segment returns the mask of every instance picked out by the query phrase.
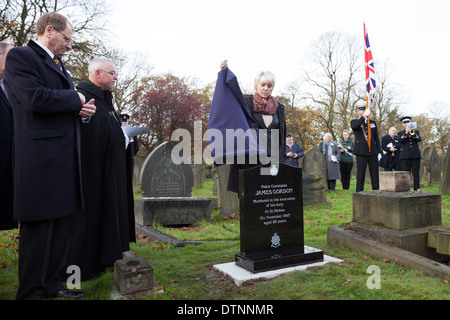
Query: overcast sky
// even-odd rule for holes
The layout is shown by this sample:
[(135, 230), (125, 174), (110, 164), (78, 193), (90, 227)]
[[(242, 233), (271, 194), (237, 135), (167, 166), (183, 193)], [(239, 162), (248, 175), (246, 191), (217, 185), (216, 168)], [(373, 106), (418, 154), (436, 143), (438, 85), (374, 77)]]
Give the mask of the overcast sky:
[[(450, 98), (447, 81), (450, 71), (448, 60), (450, 53), (450, 38), (448, 34), (448, 14), (450, 6), (447, 0), (376, 0), (372, 1), (350, 0), (226, 0), (110, 0), (112, 12), (110, 22), (117, 46), (129, 51), (146, 54), (156, 73), (170, 72), (177, 76), (197, 78), (202, 85), (216, 81), (220, 61), (227, 59), (230, 68), (244, 85), (251, 84), (256, 73), (262, 70), (271, 70), (277, 79), (274, 95), (280, 94), (288, 83), (301, 78), (306, 52), (314, 41), (326, 32), (336, 31), (360, 37), (363, 47), (363, 22), (367, 27), (374, 60), (388, 60), (393, 69), (392, 76), (409, 102), (402, 112), (414, 115), (428, 111), (430, 104), (443, 101), (450, 107)], [(361, 51), (361, 60), (365, 59)]]

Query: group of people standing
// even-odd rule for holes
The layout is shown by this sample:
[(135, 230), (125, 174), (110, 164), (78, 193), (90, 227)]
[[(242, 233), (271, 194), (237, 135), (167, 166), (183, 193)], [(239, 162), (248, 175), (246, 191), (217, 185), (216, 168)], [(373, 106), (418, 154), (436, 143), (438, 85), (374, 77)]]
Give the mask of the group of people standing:
[(19, 249), (19, 286), (16, 299), (34, 300), (48, 297), (81, 298), (84, 294), (79, 291), (67, 290), (62, 283), (71, 275), (66, 272), (70, 265), (79, 266), (81, 281), (90, 279), (99, 275), (129, 250), (129, 243), (135, 241), (134, 202), (132, 187), (132, 159), (137, 151), (135, 145), (123, 129), (122, 122), (114, 107), (112, 91), (117, 80), (117, 71), (114, 62), (104, 57), (95, 57), (89, 64), (87, 79), (75, 86), (61, 59), (66, 52), (72, 49), (74, 27), (67, 18), (56, 12), (42, 14), (36, 25), (37, 39), (22, 47), (0, 44), (0, 94), (1, 120), (8, 121), (8, 126), (2, 122), (2, 136), (6, 131), (8, 139), (0, 139), (2, 150), (1, 179), (8, 183), (6, 196), (7, 212), (0, 215), (0, 230), (20, 226)]
[(327, 183), (328, 191), (334, 191), (336, 186), (336, 181), (340, 179), (344, 190), (348, 190), (350, 186), (350, 182), (353, 165), (353, 155), (354, 143), (351, 138), (348, 130), (343, 130), (342, 139), (337, 142), (333, 142), (331, 133), (325, 133), (322, 138), (322, 141), (319, 143), (318, 148), (323, 154), (326, 162), (327, 174)]
[[(411, 122), (411, 117), (405, 117), (401, 118), (404, 128), (397, 136), (395, 127), (389, 129), (389, 133), (380, 140), (376, 121), (369, 119), (370, 111), (366, 106), (358, 106), (357, 110), (358, 118), (351, 121), (350, 126), (355, 136), (355, 140), (353, 141), (348, 130), (343, 131), (341, 140), (333, 143), (331, 133), (326, 133), (318, 146), (325, 158), (326, 163), (327, 187), (329, 191), (335, 190), (337, 180), (341, 180), (343, 189), (347, 191), (350, 187), (351, 173), (356, 155), (356, 192), (363, 191), (364, 187), (366, 171), (368, 166), (373, 191), (379, 189), (379, 165), (387, 171), (394, 170), (404, 170), (412, 172), (414, 179), (414, 190), (420, 191), (419, 176), (420, 160), (421, 156), (418, 144), (421, 140), (418, 130), (412, 131), (407, 128), (407, 123)], [(283, 137), (286, 131), (286, 122), (284, 112), (284, 106), (276, 101), (271, 95), (275, 84), (275, 76), (269, 72), (263, 72), (258, 74), (254, 81), (255, 91), (254, 95), (245, 95), (245, 109), (240, 116), (243, 122), (249, 121), (249, 126), (270, 131), (277, 128), (281, 134), (276, 137)], [(299, 168), (299, 160), (304, 156), (304, 152), (300, 145), (294, 141), (291, 133), (287, 133), (285, 141), (280, 138), (279, 162)], [(232, 164), (230, 171), (229, 186), (230, 191), (238, 192), (238, 169), (244, 169), (252, 166), (247, 164), (241, 165)], [(221, 70), (228, 69), (227, 61), (223, 61), (220, 66)], [(215, 99), (225, 105), (222, 100), (228, 99)], [(228, 122), (221, 119), (222, 124)], [(225, 97), (224, 91), (220, 97)], [(239, 117), (233, 113), (232, 117)], [(272, 134), (268, 134), (269, 141)]]
[(404, 129), (398, 133), (395, 127), (391, 127), (386, 135), (382, 137), (380, 142), (376, 121), (370, 119), (367, 121), (371, 111), (364, 106), (358, 106), (357, 111), (359, 117), (351, 121), (350, 125), (355, 136), (355, 142), (350, 138), (348, 130), (344, 130), (340, 141), (333, 143), (331, 133), (326, 133), (318, 146), (319, 150), (323, 153), (327, 164), (327, 180), (328, 190), (335, 190), (336, 180), (341, 179), (343, 189), (348, 191), (350, 182), (354, 156), (356, 156), (356, 192), (364, 190), (366, 171), (367, 167), (370, 175), (372, 190), (379, 190), (379, 167), (383, 167), (385, 171), (408, 171), (412, 173), (414, 183), (413, 187), (415, 191), (420, 191), (419, 175), (421, 154), (418, 144), (421, 140), (419, 131), (408, 129), (408, 125), (411, 121), (411, 117), (406, 116), (401, 119)]
[[(9, 153), (2, 157), (1, 178), (9, 183), (6, 191), (0, 194), (8, 198), (1, 205), (13, 203), (14, 218), (0, 220), (0, 227), (13, 228), (20, 224), (19, 257), (19, 287), (16, 299), (40, 299), (44, 297), (81, 298), (83, 293), (66, 290), (62, 285), (67, 265), (78, 265), (81, 270), (81, 281), (93, 278), (122, 257), (123, 252), (129, 250), (129, 243), (135, 241), (133, 197), (131, 186), (132, 160), (137, 149), (125, 132), (113, 103), (112, 90), (117, 80), (116, 65), (108, 58), (98, 57), (90, 61), (88, 79), (76, 87), (60, 58), (71, 48), (74, 31), (73, 25), (63, 15), (53, 12), (41, 16), (36, 24), (37, 40), (30, 40), (27, 46), (16, 47), (0, 44), (0, 98), (2, 115), (0, 119), (9, 139), (0, 139), (1, 147)], [(368, 122), (366, 108), (358, 108), (359, 117), (350, 123), (355, 136), (355, 143), (350, 139), (348, 131), (343, 132), (343, 138), (338, 144), (331, 142), (331, 134), (326, 134), (319, 147), (325, 156), (328, 166), (328, 188), (334, 190), (337, 179), (342, 178), (343, 189), (348, 189), (354, 154), (357, 161), (357, 191), (363, 191), (366, 166), (369, 166), (373, 189), (378, 189), (378, 156), (385, 150), (387, 169), (398, 170), (398, 149), (403, 170), (412, 169), (414, 176), (414, 189), (418, 190), (418, 161), (420, 154), (416, 143), (421, 141), (418, 129), (414, 132), (406, 128), (396, 137), (394, 131), (380, 143), (375, 121)], [(253, 127), (268, 130), (268, 141), (277, 130), (279, 150), (271, 150), (269, 141), (267, 154), (277, 154), (279, 161), (298, 168), (298, 160), (303, 157), (303, 150), (292, 138), (292, 134), (287, 133), (284, 106), (272, 97), (276, 77), (270, 72), (261, 72), (255, 79), (255, 94), (244, 96), (238, 114), (229, 114), (232, 118), (241, 117)], [(237, 170), (230, 169), (229, 190), (237, 192)], [(371, 146), (366, 142), (369, 129), (371, 133)], [(221, 70), (229, 68), (225, 60), (221, 65)], [(229, 99), (236, 96), (223, 94)], [(231, 123), (220, 121), (227, 127)], [(404, 118), (404, 123), (412, 119)]]

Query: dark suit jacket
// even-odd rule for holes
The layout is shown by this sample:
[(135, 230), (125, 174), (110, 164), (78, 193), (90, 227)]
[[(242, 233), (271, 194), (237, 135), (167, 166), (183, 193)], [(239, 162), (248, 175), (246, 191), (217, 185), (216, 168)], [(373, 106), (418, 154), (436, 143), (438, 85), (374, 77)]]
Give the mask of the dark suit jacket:
[(422, 140), (420, 136), (419, 130), (415, 130), (415, 135), (407, 134), (406, 135), (406, 130), (403, 130), (398, 133), (399, 141), (401, 144), (400, 155), (400, 159), (419, 159), (421, 158), (421, 154), (418, 142), (422, 141)]
[[(371, 151), (369, 152), (368, 144), (365, 139), (364, 132), (365, 132), (368, 136), (368, 127), (364, 117), (360, 117), (359, 119), (355, 119), (351, 121), (351, 127), (355, 135), (355, 139), (354, 152), (352, 152), (356, 155), (363, 155), (367, 156), (372, 155), (376, 155), (381, 152), (379, 135), (378, 134), (377, 125), (374, 120), (370, 120), (371, 134)], [(362, 123), (364, 130), (360, 127)]]
[(15, 129), (15, 200), (14, 217), (20, 221), (38, 221), (52, 219), (67, 216), (75, 213), (82, 206), (80, 164), (80, 121), (79, 112), (82, 107), (78, 94), (74, 89), (73, 82), (63, 65), (63, 73), (56, 65), (52, 58), (35, 41), (30, 41), (27, 46), (12, 48), (7, 56), (4, 78), (10, 102), (13, 110)]
[[(392, 137), (388, 134), (381, 138), (381, 146), (383, 151), (382, 158), (379, 163), (381, 167), (387, 168), (390, 167), (396, 170), (400, 170), (400, 151), (401, 145), (397, 136)], [(398, 150), (394, 152), (389, 151), (391, 147), (387, 146), (392, 143), (392, 146)]]
[(5, 230), (17, 227), (16, 223), (13, 219), (13, 113), (9, 102), (0, 86), (0, 165), (0, 204), (2, 208), (0, 211), (0, 230)]

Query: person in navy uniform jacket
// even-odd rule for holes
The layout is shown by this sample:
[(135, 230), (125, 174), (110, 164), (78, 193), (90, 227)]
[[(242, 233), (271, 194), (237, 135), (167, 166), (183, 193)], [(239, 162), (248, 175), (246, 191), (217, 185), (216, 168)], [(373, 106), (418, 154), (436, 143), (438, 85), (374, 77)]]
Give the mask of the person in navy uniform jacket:
[(83, 207), (80, 168), (80, 125), (83, 118), (91, 119), (96, 109), (93, 101), (86, 102), (84, 96), (76, 92), (71, 78), (60, 59), (71, 47), (74, 29), (71, 23), (61, 14), (52, 12), (41, 15), (36, 24), (37, 41), (30, 40), (27, 46), (12, 48), (7, 55), (4, 79), (8, 95), (13, 111), (15, 136), (14, 189), (14, 218), (20, 222), (19, 255), (19, 288), (15, 299), (40, 299), (46, 297), (80, 298), (84, 294), (64, 289), (59, 274), (66, 271), (64, 268), (68, 251), (73, 218)]
[(389, 133), (381, 138), (381, 145), (383, 152), (382, 157), (380, 161), (380, 167), (383, 167), (385, 171), (401, 171), (400, 151), (401, 145), (398, 138), (396, 128), (394, 127), (389, 128)]
[(0, 201), (2, 208), (0, 211), (0, 230), (7, 230), (17, 228), (17, 221), (14, 220), (13, 215), (13, 133), (13, 115), (10, 103), (8, 99), (5, 87), (3, 81), (3, 76), (5, 64), (5, 58), (9, 51), (13, 46), (5, 42), (0, 42), (0, 156)]
[(381, 156), (381, 150), (376, 121), (370, 119), (371, 147), (369, 151), (368, 138), (368, 129), (367, 118), (370, 114), (370, 110), (366, 109), (366, 105), (357, 107), (357, 111), (359, 118), (351, 121), (351, 127), (354, 133), (355, 137), (354, 155), (356, 155), (357, 175), (356, 192), (363, 191), (365, 178), (366, 167), (369, 166), (369, 171), (371, 179), (372, 190), (379, 190), (379, 172), (378, 161)]
[(419, 130), (415, 129), (413, 130), (407, 129), (407, 124), (411, 122), (411, 116), (406, 116), (401, 119), (404, 129), (398, 133), (399, 141), (401, 145), (400, 152), (400, 157), (402, 168), (403, 170), (411, 172), (413, 176), (414, 183), (413, 187), (415, 191), (420, 191), (420, 183), (419, 176), (421, 153), (418, 143), (422, 141), (420, 135)]

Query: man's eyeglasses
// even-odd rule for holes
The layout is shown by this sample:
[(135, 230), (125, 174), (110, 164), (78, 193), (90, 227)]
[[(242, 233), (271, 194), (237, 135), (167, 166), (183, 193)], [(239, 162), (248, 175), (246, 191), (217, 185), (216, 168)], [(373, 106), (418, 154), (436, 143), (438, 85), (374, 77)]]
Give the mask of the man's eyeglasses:
[(62, 35), (66, 43), (67, 44), (71, 44), (73, 40), (74, 39), (71, 39), (61, 32), (55, 29), (54, 30)]
[(114, 77), (119, 75), (118, 74), (118, 73), (114, 71), (108, 71), (100, 69), (98, 70), (100, 71), (107, 72), (108, 73)]

